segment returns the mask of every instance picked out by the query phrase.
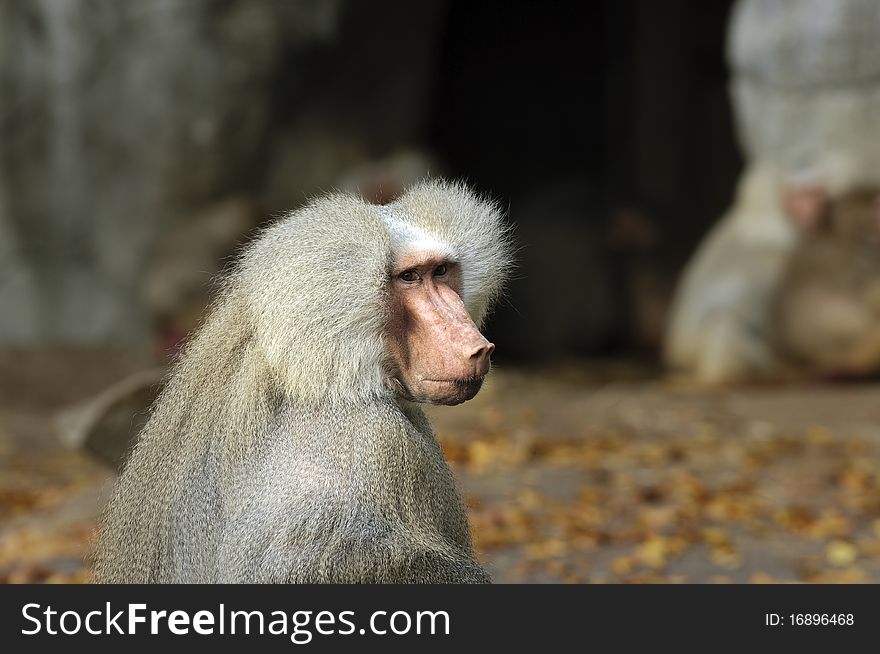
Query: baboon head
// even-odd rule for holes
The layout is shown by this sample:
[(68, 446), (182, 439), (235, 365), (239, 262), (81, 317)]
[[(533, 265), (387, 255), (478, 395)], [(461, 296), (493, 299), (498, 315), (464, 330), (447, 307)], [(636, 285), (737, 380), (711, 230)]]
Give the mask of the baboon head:
[(433, 180), (414, 185), (388, 205), (372, 205), (352, 194), (333, 193), (317, 199), (268, 227), (243, 253), (241, 261), (228, 284), (228, 295), (242, 299), (246, 324), (252, 329), (254, 346), (290, 395), (303, 405), (333, 402), (363, 402), (391, 393), (410, 401), (457, 405), (475, 396), (488, 372), (493, 348), (478, 329), (502, 288), (511, 266), (511, 231), (497, 205), (460, 184)]
[(388, 318), (384, 338), (392, 367), (388, 380), (400, 396), (413, 401), (450, 405), (463, 403), (476, 395), (490, 369), (490, 359), (495, 347), (481, 333), (478, 327), (506, 275), (510, 262), (508, 233), (495, 206), (459, 185), (430, 183), (418, 186), (388, 205), (377, 207), (390, 239), (390, 264), (388, 274)]

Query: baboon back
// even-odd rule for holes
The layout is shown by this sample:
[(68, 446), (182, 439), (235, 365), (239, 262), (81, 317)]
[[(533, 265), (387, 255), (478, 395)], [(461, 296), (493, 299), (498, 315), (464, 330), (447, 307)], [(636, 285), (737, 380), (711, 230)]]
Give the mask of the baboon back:
[(341, 413), (283, 409), (262, 437), (254, 455), (230, 466), (210, 443), (181, 448), (174, 457), (153, 438), (140, 444), (126, 467), (105, 521), (102, 545), (109, 555), (99, 558), (98, 581), (127, 583), (218, 582), (339, 583), (488, 583), (489, 577), (474, 560), (465, 511), (451, 475), (425, 417), (417, 407), (406, 414), (393, 403), (365, 407), (353, 407)]

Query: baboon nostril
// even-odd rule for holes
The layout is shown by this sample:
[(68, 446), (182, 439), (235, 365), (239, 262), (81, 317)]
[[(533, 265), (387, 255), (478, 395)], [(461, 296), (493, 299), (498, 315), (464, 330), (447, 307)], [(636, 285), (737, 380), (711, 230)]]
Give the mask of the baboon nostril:
[(494, 344), (486, 343), (487, 344), (481, 345), (474, 350), (470, 357), (473, 360), (477, 360), (485, 358), (489, 358), (494, 350)]
[(483, 375), (487, 373), (490, 365), (490, 358), (495, 348), (494, 344), (487, 342), (475, 349), (470, 358), (475, 364), (477, 369), (476, 372), (477, 375)]

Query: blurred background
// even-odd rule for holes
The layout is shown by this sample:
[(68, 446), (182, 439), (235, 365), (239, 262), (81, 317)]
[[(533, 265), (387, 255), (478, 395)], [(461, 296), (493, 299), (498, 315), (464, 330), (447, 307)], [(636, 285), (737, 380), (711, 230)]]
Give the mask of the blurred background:
[(216, 277), (260, 226), (328, 188), (343, 188), (381, 205), (424, 176), (462, 178), (506, 207), (521, 246), (516, 277), (486, 328), (497, 347), (493, 379), (476, 399), (456, 409), (432, 409), (432, 419), (468, 502), (479, 558), (501, 582), (879, 582), (880, 572), (880, 5), (874, 0), (607, 0), (598, 2), (338, 0), (1, 0), (0, 5), (0, 582), (89, 581), (86, 556), (99, 507), (182, 341), (203, 316)]

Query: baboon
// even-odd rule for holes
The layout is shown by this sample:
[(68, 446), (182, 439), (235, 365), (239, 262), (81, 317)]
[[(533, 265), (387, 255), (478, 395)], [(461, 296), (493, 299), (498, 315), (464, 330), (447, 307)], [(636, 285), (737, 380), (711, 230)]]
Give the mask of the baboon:
[[(726, 52), (731, 73), (730, 90), (737, 140), (747, 163), (733, 207), (703, 242), (684, 273), (672, 310), (666, 337), (666, 358), (670, 365), (705, 382), (731, 382), (788, 377), (788, 356), (780, 351), (774, 305), (791, 300), (782, 288), (791, 257), (818, 227), (827, 204), (854, 191), (880, 187), (880, 92), (880, 51), (877, 47), (877, 3), (871, 0), (807, 1), (737, 0), (730, 15)], [(813, 314), (823, 306), (834, 312), (834, 304), (823, 301), (819, 306), (795, 310), (792, 316)]]
[(803, 371), (829, 375), (856, 376), (877, 373), (880, 369), (880, 206), (876, 189), (851, 192), (829, 200), (822, 222), (806, 237), (792, 255), (785, 272), (773, 312), (774, 340), (781, 353)]
[(489, 370), (493, 346), (477, 330), (503, 286), (511, 259), (511, 232), (496, 205), (457, 183), (425, 180), (386, 206), (370, 205), (353, 195), (330, 193), (271, 225), (244, 250), (202, 327), (184, 349), (116, 486), (103, 516), (95, 552), (95, 575), (98, 582), (487, 583), (490, 577), (475, 560), (463, 502), (420, 403), (456, 404), (473, 398)]

